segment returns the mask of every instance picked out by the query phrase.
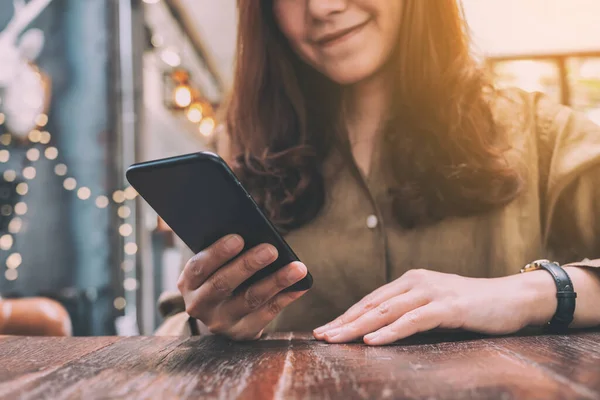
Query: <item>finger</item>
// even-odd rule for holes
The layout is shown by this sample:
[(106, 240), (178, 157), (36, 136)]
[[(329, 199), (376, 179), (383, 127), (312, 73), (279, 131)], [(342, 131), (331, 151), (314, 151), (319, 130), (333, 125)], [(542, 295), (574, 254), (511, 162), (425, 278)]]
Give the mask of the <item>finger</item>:
[(229, 334), (230, 337), (240, 340), (250, 339), (256, 337), (257, 332), (261, 331), (286, 307), (306, 293), (308, 291), (300, 291), (296, 292), (286, 292), (278, 294), (259, 309), (243, 318), (237, 323)]
[(445, 315), (446, 308), (442, 305), (438, 303), (429, 303), (429, 304), (408, 312), (391, 324), (378, 330), (364, 337), (364, 342), (369, 345), (381, 345), (388, 344), (393, 342), (410, 336), (417, 333), (434, 329), (441, 325)]
[(367, 312), (352, 322), (343, 325), (337, 328), (326, 331), (323, 335), (324, 340), (330, 343), (339, 343), (351, 341), (360, 338), (365, 335), (375, 331), (394, 322), (408, 312), (423, 306), (429, 302), (425, 297), (413, 292), (408, 293), (397, 296), (383, 302), (375, 308)]
[(280, 292), (290, 286), (299, 281), (307, 275), (307, 267), (302, 262), (292, 262), (283, 268), (254, 284), (247, 289), (230, 300), (223, 307), (230, 314), (238, 318), (240, 318), (257, 310)]
[(187, 263), (177, 283), (178, 287), (181, 292), (194, 290), (201, 286), (218, 268), (225, 264), (239, 254), (243, 247), (244, 243), (243, 239), (238, 235), (228, 235), (213, 244), (190, 259)]
[(202, 286), (197, 290), (197, 298), (210, 302), (215, 301), (222, 301), (231, 296), (234, 290), (242, 283), (261, 269), (269, 265), (277, 259), (278, 254), (276, 248), (269, 244), (261, 244), (242, 255), (237, 259), (222, 267), (210, 276)]
[(383, 302), (395, 296), (406, 293), (411, 288), (408, 284), (395, 281), (387, 284), (372, 292), (350, 308), (343, 314), (331, 322), (318, 328), (313, 331), (314, 338), (321, 340), (324, 338), (324, 333), (329, 330), (341, 327), (342, 325), (350, 323), (379, 305)]

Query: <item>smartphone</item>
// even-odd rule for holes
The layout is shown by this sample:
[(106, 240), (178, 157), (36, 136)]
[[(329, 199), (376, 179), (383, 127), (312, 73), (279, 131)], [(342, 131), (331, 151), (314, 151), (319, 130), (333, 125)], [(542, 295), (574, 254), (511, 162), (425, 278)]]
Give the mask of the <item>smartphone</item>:
[[(300, 261), (297, 256), (261, 210), (222, 158), (211, 152), (201, 152), (135, 164), (128, 168), (126, 176), (131, 185), (194, 253), (200, 252), (224, 236), (230, 234), (239, 234), (245, 241), (243, 252), (262, 243), (269, 243), (278, 250), (278, 258), (273, 263), (257, 272), (236, 290), (242, 289), (264, 278), (293, 261)], [(306, 277), (286, 289), (286, 291), (301, 291), (309, 289), (314, 281), (308, 272)]]

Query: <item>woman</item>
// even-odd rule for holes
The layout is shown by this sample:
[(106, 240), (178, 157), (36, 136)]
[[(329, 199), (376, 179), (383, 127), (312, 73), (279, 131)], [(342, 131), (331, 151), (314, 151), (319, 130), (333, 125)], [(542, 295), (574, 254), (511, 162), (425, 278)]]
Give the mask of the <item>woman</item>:
[[(600, 257), (600, 129), (582, 116), (541, 96), (516, 90), (494, 91), (471, 57), (460, 8), (454, 0), (275, 0), (267, 1), (239, 1), (239, 28), (237, 62), (233, 92), (219, 149), (304, 263), (295, 262), (239, 294), (232, 295), (233, 288), (277, 257), (274, 247), (264, 244), (231, 261), (243, 248), (243, 239), (231, 234), (189, 260), (178, 283), (188, 314), (198, 320), (201, 332), (221, 333), (237, 340), (258, 338), (265, 330), (307, 330), (315, 328), (314, 337), (332, 343), (361, 339), (369, 345), (382, 345), (432, 328), (459, 328), (493, 334), (511, 333), (529, 325), (551, 324), (554, 329), (600, 325), (600, 294), (599, 259), (561, 268), (545, 263), (539, 271), (517, 274), (524, 265), (543, 256), (565, 263)], [(280, 291), (306, 275), (306, 265), (314, 277), (314, 287), (306, 293)], [(573, 312), (573, 285), (578, 295)]]

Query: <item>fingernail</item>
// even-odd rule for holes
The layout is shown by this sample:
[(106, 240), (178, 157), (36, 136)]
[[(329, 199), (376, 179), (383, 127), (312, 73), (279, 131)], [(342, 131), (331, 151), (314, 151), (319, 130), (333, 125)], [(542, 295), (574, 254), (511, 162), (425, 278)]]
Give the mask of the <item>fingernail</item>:
[(317, 334), (321, 334), (325, 332), (328, 328), (328, 325), (325, 325), (315, 329), (314, 330), (313, 332)]
[(271, 247), (269, 246), (265, 246), (257, 253), (256, 258), (257, 261), (263, 264), (265, 264), (273, 260), (275, 254)]
[(241, 243), (241, 239), (239, 236), (235, 235), (231, 235), (225, 240), (224, 244), (225, 248), (228, 252), (232, 252), (237, 250), (240, 247)]
[(379, 336), (379, 334), (378, 332), (374, 332), (369, 334), (364, 337), (365, 340), (371, 341), (375, 339)]
[(289, 272), (287, 278), (290, 283), (294, 283), (305, 275), (305, 267), (303, 266), (296, 266)]
[(340, 334), (342, 330), (342, 328), (337, 328), (329, 331), (325, 332), (325, 335), (327, 339), (331, 339), (336, 336)]

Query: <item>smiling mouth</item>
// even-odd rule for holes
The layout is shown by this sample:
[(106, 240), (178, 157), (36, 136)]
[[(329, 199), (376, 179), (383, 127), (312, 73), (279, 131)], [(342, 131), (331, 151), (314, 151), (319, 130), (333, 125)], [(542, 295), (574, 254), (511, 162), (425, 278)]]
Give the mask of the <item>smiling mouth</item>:
[(357, 33), (365, 26), (370, 22), (370, 18), (364, 22), (355, 26), (332, 33), (324, 36), (314, 41), (316, 44), (322, 47), (329, 47), (342, 42), (348, 39), (353, 36)]

